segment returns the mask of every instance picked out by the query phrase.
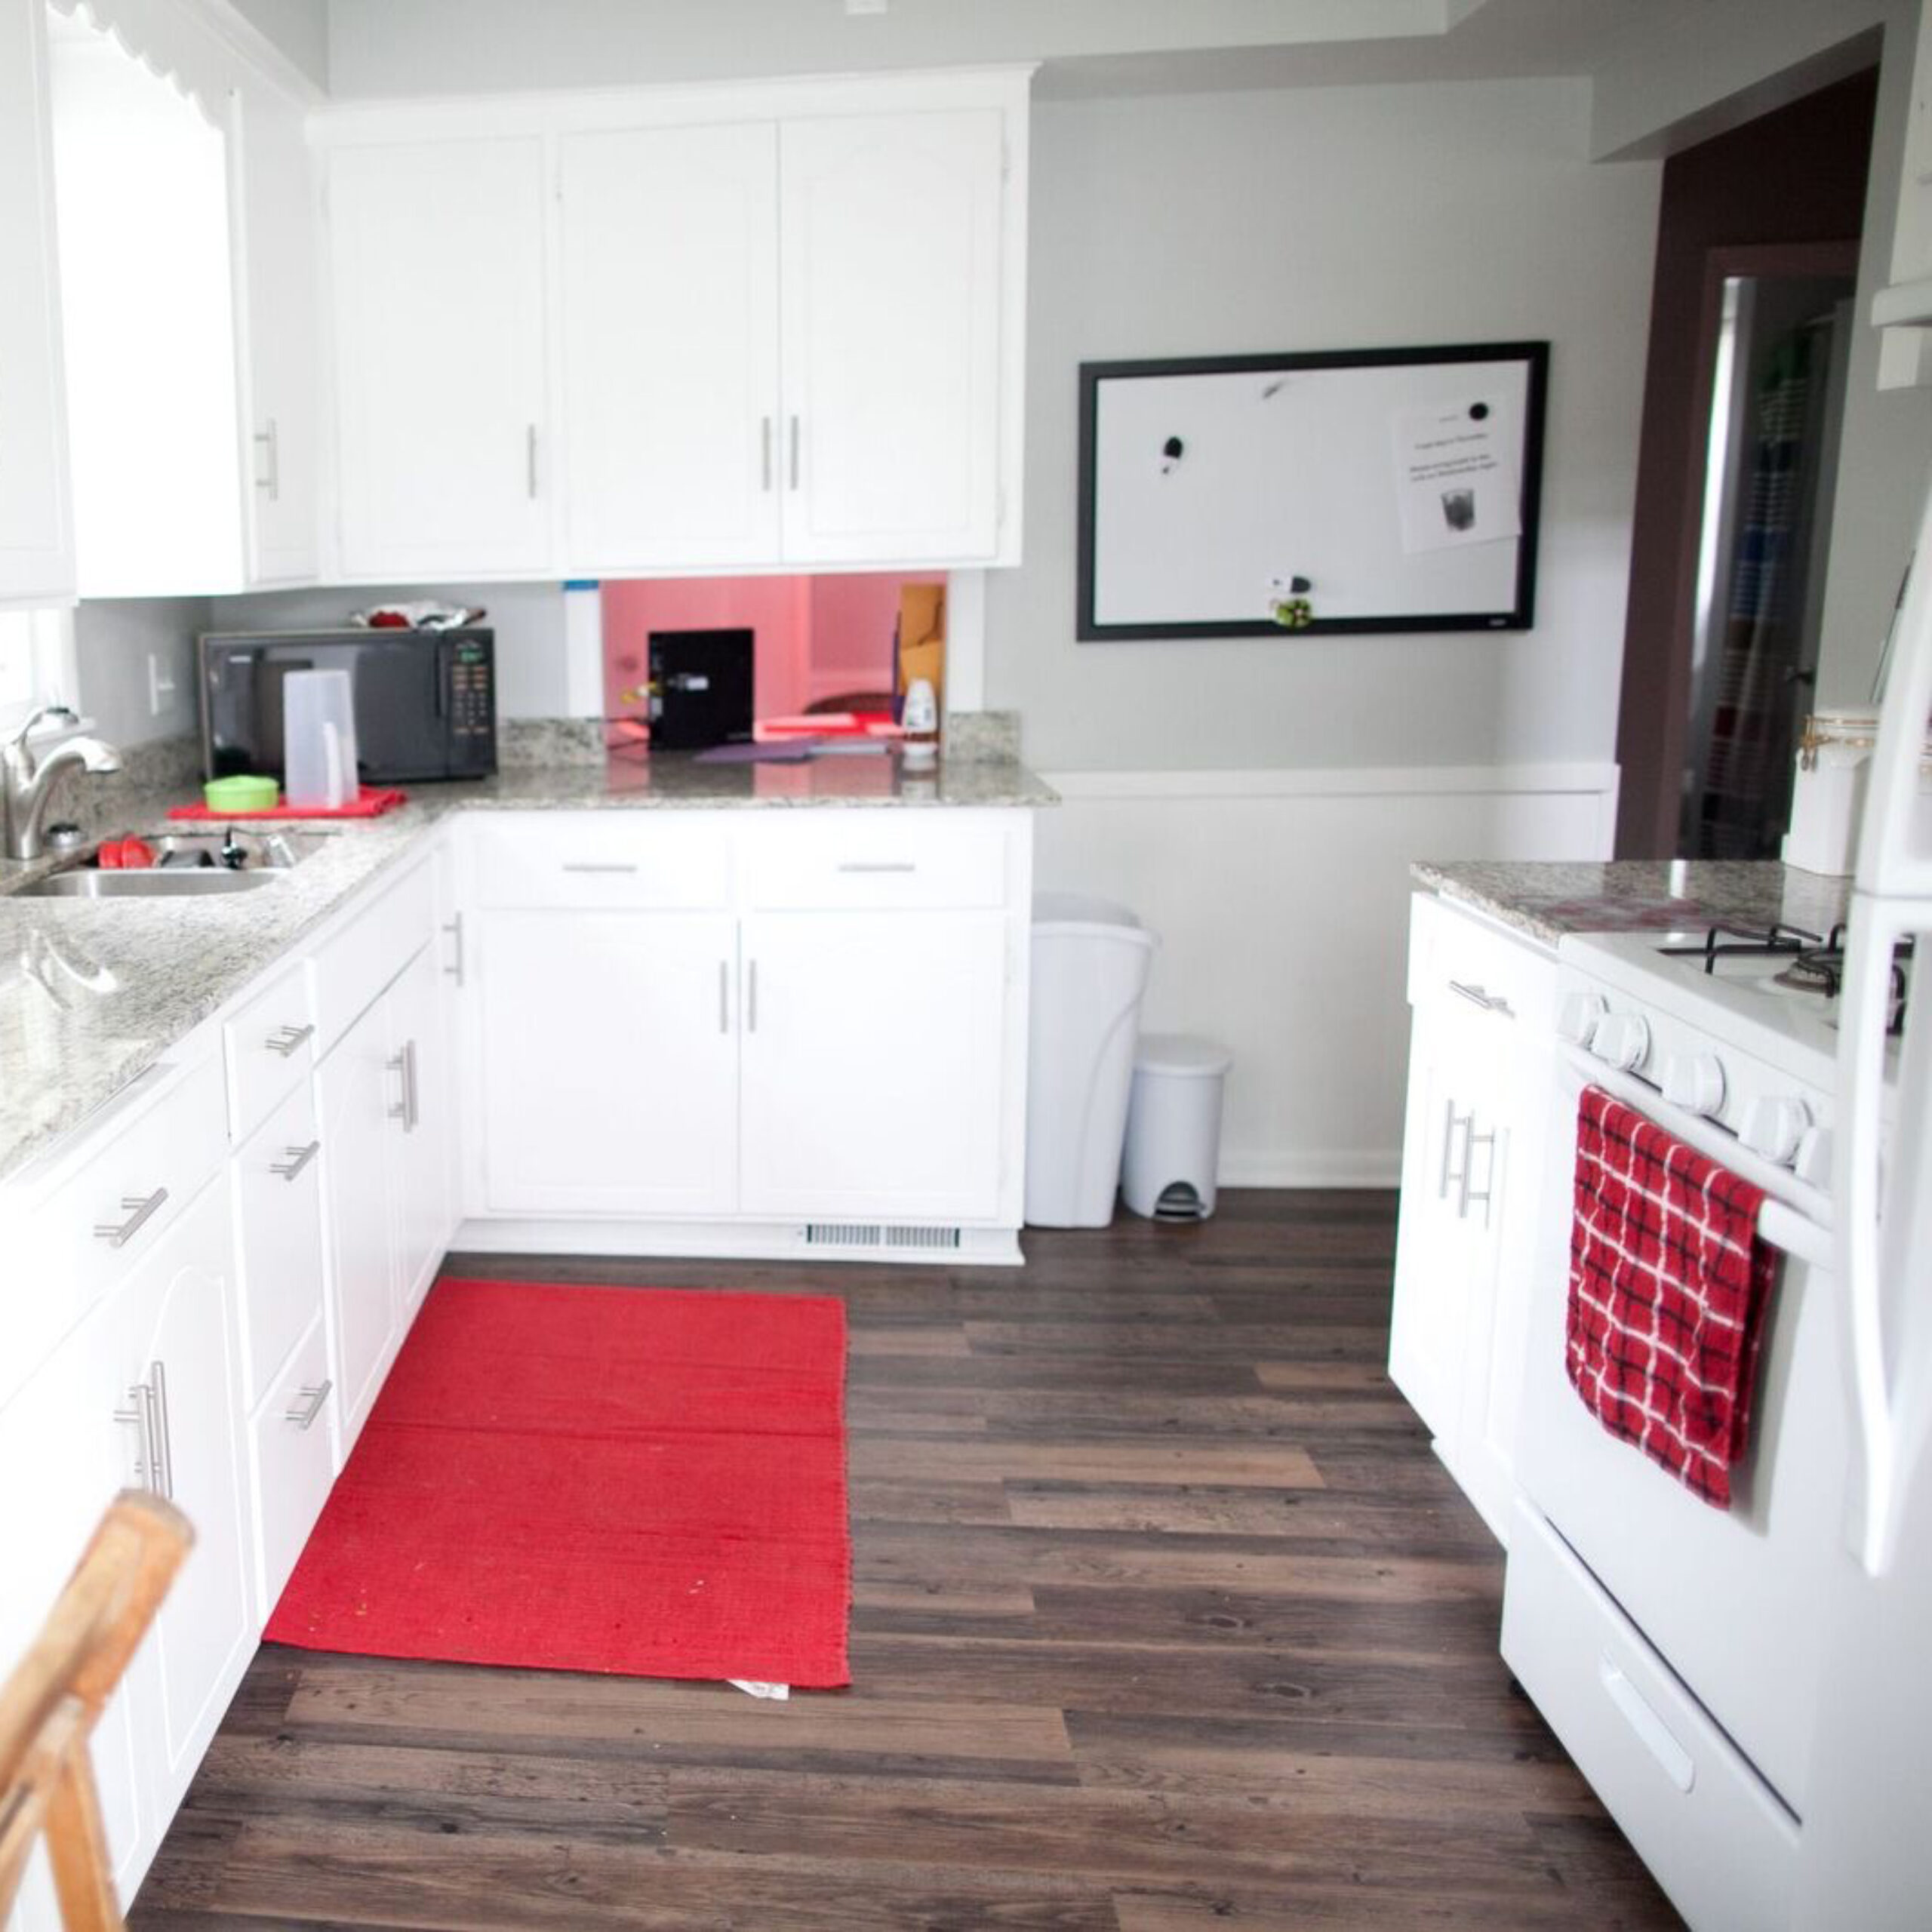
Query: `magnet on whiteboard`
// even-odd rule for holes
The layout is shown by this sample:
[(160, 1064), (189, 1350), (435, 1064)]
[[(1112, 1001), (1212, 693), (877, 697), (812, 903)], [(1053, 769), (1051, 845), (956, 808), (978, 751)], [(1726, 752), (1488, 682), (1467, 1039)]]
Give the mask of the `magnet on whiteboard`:
[(1161, 474), (1171, 473), (1185, 454), (1185, 444), (1179, 435), (1171, 435), (1164, 442), (1161, 451)]

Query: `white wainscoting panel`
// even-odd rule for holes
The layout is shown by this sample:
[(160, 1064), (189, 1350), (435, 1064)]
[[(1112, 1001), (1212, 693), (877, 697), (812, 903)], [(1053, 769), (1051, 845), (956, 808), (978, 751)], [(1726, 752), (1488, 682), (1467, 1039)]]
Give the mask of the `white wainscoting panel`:
[(1038, 817), (1035, 887), (1093, 892), (1127, 904), (1160, 937), (1143, 1020), (1146, 1030), (1198, 1032), (1223, 1041), (1236, 1057), (1228, 1087), (1219, 1178), (1226, 1186), (1393, 1186), (1398, 1172), (1409, 1017), (1404, 994), (1411, 863), (1416, 860), (1597, 860), (1611, 855), (1617, 772), (1609, 764), (1524, 767), (1045, 774), (1064, 801)]

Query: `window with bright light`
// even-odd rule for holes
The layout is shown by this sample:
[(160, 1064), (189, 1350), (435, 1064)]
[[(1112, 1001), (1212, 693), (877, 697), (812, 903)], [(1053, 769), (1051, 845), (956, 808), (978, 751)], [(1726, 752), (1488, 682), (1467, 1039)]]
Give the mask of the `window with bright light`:
[(65, 609), (41, 609), (14, 611), (0, 611), (0, 733), (10, 733), (35, 710), (45, 705), (63, 703), (78, 709), (78, 697), (71, 611)]

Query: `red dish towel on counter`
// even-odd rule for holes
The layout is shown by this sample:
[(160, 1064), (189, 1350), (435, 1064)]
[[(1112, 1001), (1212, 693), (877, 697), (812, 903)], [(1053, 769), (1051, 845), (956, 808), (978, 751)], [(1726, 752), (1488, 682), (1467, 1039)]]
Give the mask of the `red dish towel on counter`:
[(1747, 1448), (1751, 1398), (1776, 1264), (1775, 1254), (1755, 1237), (1763, 1193), (1599, 1088), (1587, 1087), (1579, 1109), (1566, 1364), (1569, 1377), (1585, 1404), (1611, 1433), (1635, 1444), (1706, 1502), (1728, 1509), (1731, 1472)]
[(364, 786), (359, 787), (356, 799), (338, 807), (292, 807), (281, 802), (272, 808), (250, 811), (217, 812), (202, 802), (171, 807), (167, 815), (171, 820), (222, 823), (263, 820), (318, 820), (334, 819), (360, 819), (378, 817), (407, 801), (408, 792), (398, 788)]

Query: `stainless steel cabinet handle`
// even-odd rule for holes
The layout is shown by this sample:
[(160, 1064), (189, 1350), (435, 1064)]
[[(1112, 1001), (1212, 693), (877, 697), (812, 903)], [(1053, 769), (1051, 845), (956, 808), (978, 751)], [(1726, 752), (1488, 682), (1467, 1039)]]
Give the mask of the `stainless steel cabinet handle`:
[[(1473, 1131), (1473, 1112), (1458, 1115), (1453, 1096), (1446, 1103), (1441, 1165), (1438, 1189), (1438, 1198), (1447, 1199), (1453, 1180), (1466, 1187), (1468, 1155), (1467, 1136)], [(1460, 1126), (1465, 1135), (1463, 1170), (1460, 1176), (1452, 1174), (1452, 1160), (1456, 1133)]]
[[(1458, 1220), (1466, 1218), (1471, 1205), (1478, 1205), (1484, 1208), (1484, 1224), (1487, 1227), (1494, 1181), (1497, 1131), (1494, 1129), (1482, 1134), (1475, 1133), (1472, 1116), (1471, 1129), (1465, 1143), (1464, 1164), (1460, 1181)], [(1475, 1150), (1479, 1146), (1487, 1149), (1487, 1170), (1482, 1191), (1474, 1192), (1472, 1184)]]
[(405, 1042), (402, 1055), (405, 1088), (405, 1130), (413, 1133), (420, 1124), (420, 1091), (417, 1044), (413, 1038)]
[(800, 485), (800, 457), (801, 432), (799, 417), (795, 414), (789, 417), (789, 488), (795, 492)]
[(755, 1035), (758, 1026), (758, 966), (755, 959), (749, 963), (746, 1019), (747, 1030)]
[(125, 1196), (120, 1204), (124, 1211), (130, 1211), (130, 1218), (120, 1223), (97, 1224), (94, 1229), (94, 1235), (117, 1250), (125, 1246), (168, 1199), (168, 1190), (162, 1186), (146, 1198)]
[(452, 960), (443, 969), (445, 974), (453, 978), (459, 989), (465, 984), (465, 963), (463, 915), (459, 911), (442, 929), (451, 936), (452, 943)]
[(321, 1143), (318, 1139), (302, 1147), (288, 1146), (283, 1150), (288, 1159), (280, 1163), (271, 1163), (269, 1171), (288, 1182), (294, 1182), (318, 1154)]
[(773, 418), (767, 414), (761, 419), (761, 491), (768, 493), (773, 488)]
[(306, 1432), (318, 1418), (332, 1389), (332, 1381), (326, 1377), (320, 1385), (305, 1386), (298, 1389), (299, 1401), (285, 1412), (285, 1420)]
[(298, 1026), (282, 1026), (268, 1035), (263, 1043), (266, 1048), (285, 1058), (291, 1057), (314, 1035), (316, 1029), (312, 1023)]
[(916, 862), (906, 861), (885, 861), (869, 862), (840, 862), (836, 869), (841, 874), (914, 874), (917, 869)]
[(561, 869), (565, 872), (579, 874), (635, 874), (640, 867), (635, 863), (612, 862), (582, 862), (564, 861)]
[(387, 1118), (402, 1122), (405, 1131), (409, 1131), (408, 1079), (407, 1048), (386, 1060), (385, 1069), (398, 1077), (398, 1099), (386, 1108)]
[(266, 457), (266, 474), (257, 475), (256, 487), (265, 491), (270, 503), (279, 501), (278, 424), (275, 418), (267, 418), (266, 429), (254, 433), (253, 441), (264, 449)]
[(175, 1494), (172, 1462), (171, 1429), (168, 1404), (166, 1376), (164, 1364), (158, 1359), (152, 1364), (149, 1386), (154, 1419), (154, 1429), (159, 1472), (159, 1494), (164, 1500), (172, 1500)]
[(728, 961), (720, 961), (718, 969), (718, 1030), (721, 1035), (729, 1032), (728, 993), (729, 964)]
[(538, 495), (538, 426), (533, 422), (528, 426), (526, 438), (526, 480), (528, 496), (534, 500)]
[(159, 1495), (158, 1457), (154, 1433), (154, 1416), (150, 1389), (146, 1383), (137, 1383), (128, 1388), (128, 1396), (130, 1406), (112, 1411), (113, 1420), (134, 1427), (137, 1432), (138, 1447), (134, 1467), (135, 1474), (143, 1486), (153, 1494)]
[(1472, 985), (1451, 980), (1448, 983), (1451, 990), (1487, 1011), (1496, 1012), (1513, 1018), (1513, 1012), (1506, 995), (1490, 994), (1481, 985)]

